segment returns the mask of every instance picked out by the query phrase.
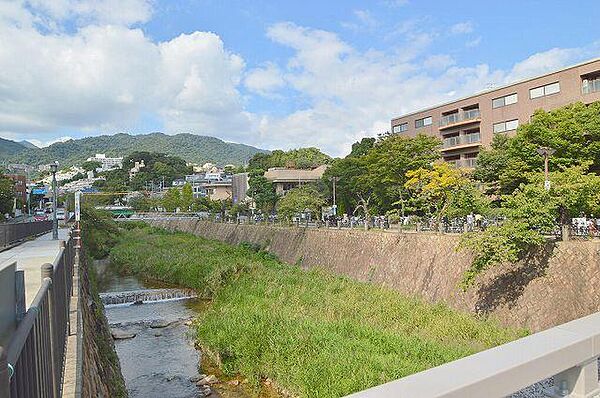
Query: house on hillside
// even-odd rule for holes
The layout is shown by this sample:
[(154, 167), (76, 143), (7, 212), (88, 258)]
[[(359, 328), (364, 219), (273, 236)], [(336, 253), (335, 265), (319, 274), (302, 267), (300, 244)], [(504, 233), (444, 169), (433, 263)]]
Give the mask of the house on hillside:
[(326, 165), (322, 165), (312, 170), (293, 169), (277, 167), (268, 169), (268, 171), (263, 176), (268, 180), (273, 183), (275, 190), (278, 195), (285, 195), (289, 190), (306, 184), (318, 182), (322, 177), (328, 166)]

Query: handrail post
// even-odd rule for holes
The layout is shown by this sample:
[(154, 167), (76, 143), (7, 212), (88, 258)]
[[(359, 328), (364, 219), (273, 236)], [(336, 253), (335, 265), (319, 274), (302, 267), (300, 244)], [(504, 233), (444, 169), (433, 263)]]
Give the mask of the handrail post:
[(10, 397), (10, 392), (9, 371), (6, 353), (3, 347), (0, 346), (0, 397)]
[(52, 281), (54, 268), (52, 264), (48, 263), (42, 264), (41, 273), (42, 282), (47, 278), (49, 278), (51, 282), (48, 289), (48, 309), (50, 341), (50, 354), (52, 381), (53, 397), (59, 397), (59, 384), (56, 362), (56, 349), (55, 332), (54, 293)]
[(564, 371), (555, 376), (555, 385), (559, 394), (568, 394), (560, 396), (567, 396), (575, 398), (589, 398), (596, 397), (600, 392), (600, 386), (598, 380), (598, 362), (597, 358), (594, 358), (589, 361)]

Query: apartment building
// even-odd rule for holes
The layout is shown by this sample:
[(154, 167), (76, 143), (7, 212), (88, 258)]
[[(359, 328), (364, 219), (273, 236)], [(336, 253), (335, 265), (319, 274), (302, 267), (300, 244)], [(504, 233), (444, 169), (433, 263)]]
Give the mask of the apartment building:
[(96, 170), (98, 172), (111, 170), (117, 168), (122, 168), (123, 161), (123, 157), (108, 157), (104, 154), (95, 154), (95, 156), (87, 158), (87, 161), (91, 161), (100, 163), (101, 167)]
[(600, 58), (599, 58), (553, 72), (483, 92), (467, 97), (408, 114), (391, 120), (391, 132), (399, 134), (404, 134), (411, 137), (421, 133), (439, 137), (443, 141), (442, 152), (443, 159), (460, 167), (474, 167), (481, 146), (489, 146), (495, 134), (514, 134), (518, 126), (529, 121), (536, 109), (551, 110), (579, 101), (588, 104), (600, 100)]

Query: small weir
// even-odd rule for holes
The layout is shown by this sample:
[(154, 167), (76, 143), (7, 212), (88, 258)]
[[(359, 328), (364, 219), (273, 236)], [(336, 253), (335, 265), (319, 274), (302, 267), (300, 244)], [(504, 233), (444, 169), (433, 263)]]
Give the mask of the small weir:
[[(176, 398), (200, 398), (208, 395), (207, 387), (198, 386), (196, 382), (200, 379), (200, 352), (195, 349), (192, 322), (196, 314), (192, 307), (198, 300), (194, 291), (169, 287), (162, 288), (130, 275), (118, 275), (107, 260), (98, 260), (95, 264), (99, 279), (100, 296), (105, 308), (105, 312), (114, 340), (115, 346), (128, 392), (131, 398), (171, 397)], [(219, 396), (216, 392), (210, 391), (212, 396)]]
[(176, 299), (184, 299), (197, 298), (196, 294), (193, 290), (187, 289), (142, 289), (140, 290), (136, 290), (117, 292), (111, 292), (101, 293), (100, 297), (104, 305), (112, 305), (119, 304), (136, 303), (171, 300)]
[[(201, 353), (195, 347), (193, 321), (205, 305), (197, 296), (193, 290), (169, 287), (162, 288), (161, 282), (146, 281), (131, 275), (120, 275), (111, 265), (108, 259), (93, 262), (97, 272), (100, 295), (113, 338), (128, 392), (130, 398), (199, 398), (203, 397), (244, 398), (257, 397), (256, 393), (237, 381), (229, 382), (217, 369), (210, 366), (202, 370)], [(220, 382), (216, 384), (205, 385), (201, 379), (207, 375), (217, 375)], [(269, 390), (261, 390), (260, 398), (274, 398), (278, 396)]]

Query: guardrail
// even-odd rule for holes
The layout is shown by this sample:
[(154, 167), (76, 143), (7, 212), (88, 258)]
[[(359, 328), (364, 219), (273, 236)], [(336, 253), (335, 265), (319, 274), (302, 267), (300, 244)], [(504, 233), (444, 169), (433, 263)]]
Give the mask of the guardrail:
[(0, 347), (0, 397), (5, 398), (44, 397), (57, 398), (61, 396), (62, 384), (67, 338), (70, 332), (69, 315), (69, 308), (72, 289), (75, 249), (74, 240), (70, 238), (66, 241), (61, 241), (61, 248), (53, 263), (42, 265), (42, 283), (31, 305), (5, 348)]
[(452, 362), (350, 395), (354, 398), (397, 397), (448, 398), (461, 397), (505, 397), (545, 379), (554, 376), (554, 384), (553, 391), (546, 391), (544, 396), (590, 398), (600, 396), (600, 388), (598, 380), (598, 358), (600, 354), (600, 312), (588, 316)]
[(33, 222), (11, 223), (0, 224), (0, 247), (5, 247), (29, 237), (35, 236), (50, 231), (52, 228), (52, 221), (37, 221)]

